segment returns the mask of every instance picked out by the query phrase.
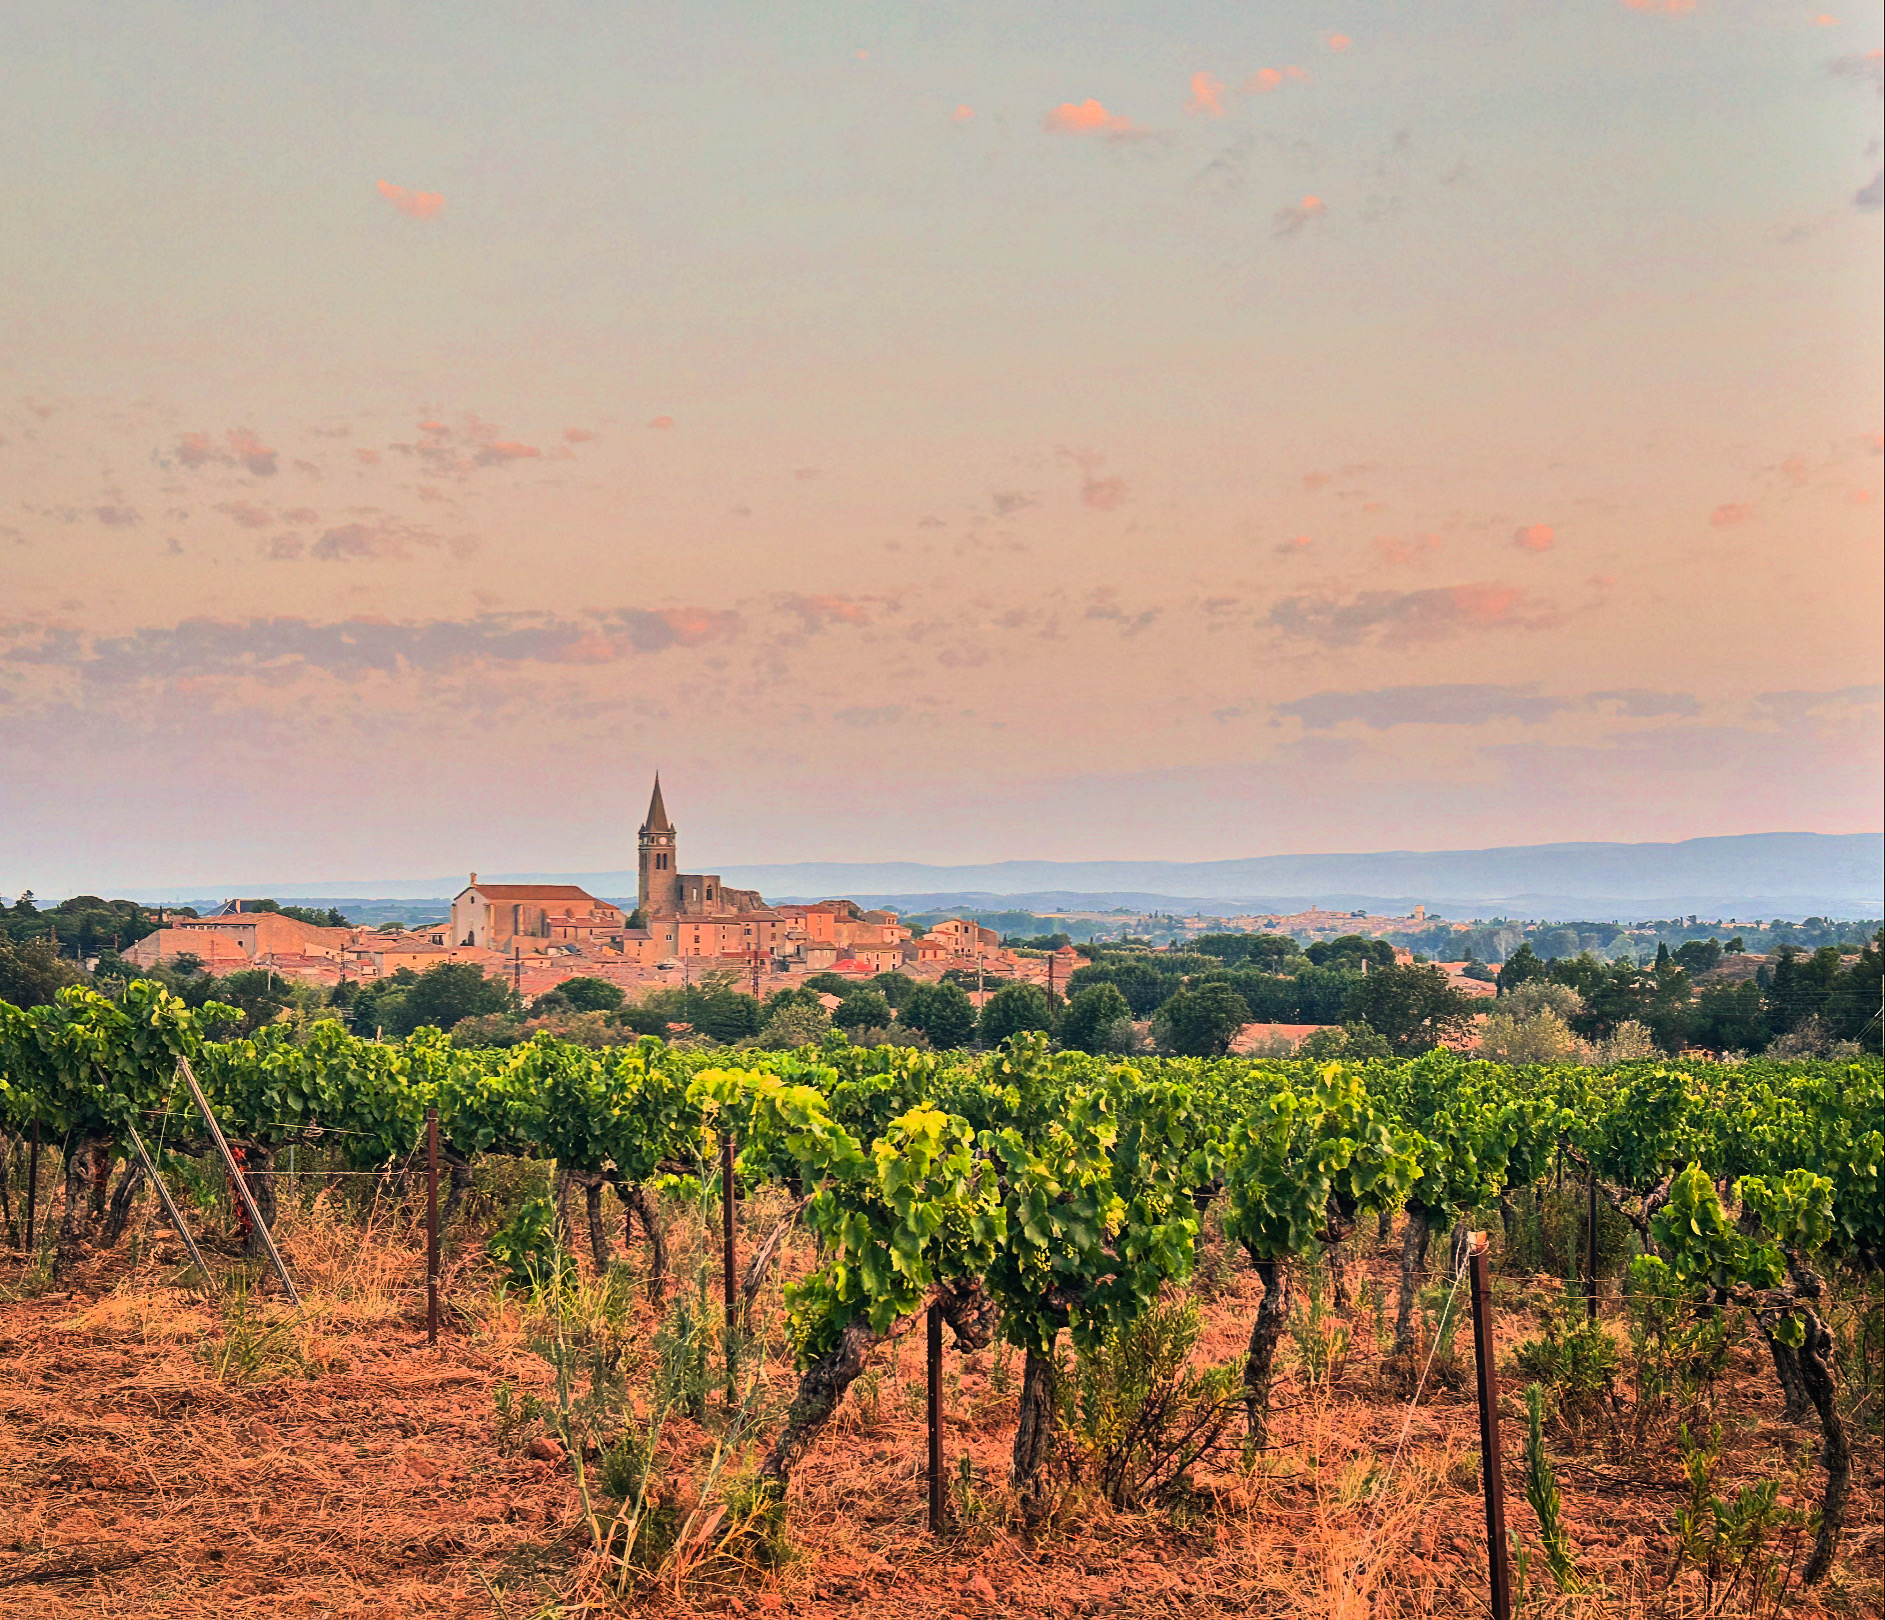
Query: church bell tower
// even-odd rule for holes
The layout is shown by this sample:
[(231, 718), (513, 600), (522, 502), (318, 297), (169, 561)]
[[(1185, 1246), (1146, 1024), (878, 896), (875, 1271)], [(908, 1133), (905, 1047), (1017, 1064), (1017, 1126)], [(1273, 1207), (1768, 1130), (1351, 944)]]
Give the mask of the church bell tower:
[(676, 846), (677, 834), (667, 815), (657, 772), (647, 817), (639, 832), (638, 861), (638, 907), (646, 914), (679, 912), (681, 895)]

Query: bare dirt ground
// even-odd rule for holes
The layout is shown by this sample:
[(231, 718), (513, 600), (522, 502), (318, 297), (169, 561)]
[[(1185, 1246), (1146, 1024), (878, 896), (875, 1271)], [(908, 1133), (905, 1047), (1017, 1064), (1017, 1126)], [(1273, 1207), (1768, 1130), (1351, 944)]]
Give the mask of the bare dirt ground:
[[(421, 1253), (407, 1210), (340, 1219), (323, 1199), (283, 1222), (284, 1247), (307, 1300), (298, 1322), (272, 1294), (214, 1305), (176, 1285), (173, 1247), (152, 1230), (45, 1287), (13, 1254), (0, 1254), (0, 1616), (238, 1615), (527, 1617), (605, 1611), (569, 1465), (528, 1423), (500, 1423), (499, 1400), (551, 1395), (551, 1370), (528, 1346), (525, 1310), (499, 1297), (473, 1235), (449, 1263), (447, 1330), (436, 1350), (425, 1345)], [(688, 1582), (651, 1582), (627, 1606), (641, 1613), (828, 1616), (1338, 1615), (1350, 1620), (1485, 1613), (1485, 1542), (1469, 1332), (1460, 1332), (1458, 1373), (1430, 1385), (1416, 1408), (1377, 1355), (1377, 1319), (1366, 1300), (1345, 1315), (1350, 1350), (1324, 1387), (1292, 1364), (1277, 1388), (1273, 1448), (1243, 1469), (1234, 1448), (1196, 1472), (1197, 1493), (1180, 1509), (1117, 1515), (1090, 1492), (1068, 1491), (1051, 1526), (1023, 1536), (1004, 1496), (1020, 1358), (948, 1353), (947, 1467), (972, 1471), (957, 1530), (938, 1543), (924, 1529), (922, 1348), (915, 1335), (884, 1347), (794, 1477), (783, 1562), (708, 1563)], [(1712, 1598), (1697, 1572), (1668, 1587), (1674, 1516), (1688, 1498), (1671, 1433), (1640, 1447), (1575, 1446), (1557, 1431), (1550, 1437), (1584, 1594), (1560, 1596), (1534, 1558), (1528, 1614), (1701, 1616)], [(1723, 1460), (1717, 1490), (1776, 1477), (1783, 1502), (1816, 1503), (1823, 1475), (1809, 1460), (1817, 1431), (1784, 1423), (1772, 1371), (1743, 1345), (1716, 1391)], [(1850, 1528), (1832, 1581), (1801, 1595), (1806, 1532), (1781, 1531), (1770, 1544), (1787, 1589), (1758, 1613), (1881, 1614), (1885, 1489), (1876, 1437), (1856, 1430)], [(1243, 1265), (1219, 1260), (1197, 1354), (1215, 1361), (1240, 1356), (1261, 1288)], [(1510, 1523), (1536, 1542), (1523, 1490), (1524, 1408), (1508, 1372), (1503, 1440)], [(1539, 1330), (1526, 1286), (1503, 1278), (1497, 1320), (1502, 1356)], [(768, 1399), (781, 1411), (793, 1388), (775, 1292), (765, 1312)], [(1375, 1297), (1392, 1300), (1397, 1244), (1357, 1254)], [(705, 1431), (672, 1427), (665, 1458), (680, 1473), (710, 1445)], [(708, 1251), (677, 1215), (674, 1268), (684, 1280)], [(762, 1236), (769, 1212), (754, 1199), (741, 1241)], [(645, 1346), (659, 1319), (640, 1304), (631, 1337)], [(1745, 1594), (1716, 1595), (1715, 1614), (1751, 1613)], [(1406, 1445), (1386, 1489), (1377, 1487), (1406, 1425)]]

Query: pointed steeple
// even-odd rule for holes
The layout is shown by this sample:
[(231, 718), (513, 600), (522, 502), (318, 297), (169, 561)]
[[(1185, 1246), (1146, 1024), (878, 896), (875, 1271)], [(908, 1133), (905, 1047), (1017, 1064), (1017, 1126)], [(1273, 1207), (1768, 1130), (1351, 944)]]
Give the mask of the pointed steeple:
[(668, 818), (663, 799), (658, 772), (656, 773), (649, 811), (642, 832), (672, 832), (673, 828)]

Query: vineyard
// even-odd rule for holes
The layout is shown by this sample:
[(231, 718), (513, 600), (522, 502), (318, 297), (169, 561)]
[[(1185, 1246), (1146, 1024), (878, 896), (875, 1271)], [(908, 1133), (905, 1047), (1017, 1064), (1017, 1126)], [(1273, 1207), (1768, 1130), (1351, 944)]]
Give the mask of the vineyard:
[(827, 1043), (794, 1052), (576, 1046), (542, 1035), (507, 1050), (467, 1049), (426, 1028), (397, 1043), (355, 1038), (333, 1021), (214, 1039), (235, 1013), (134, 981), (115, 999), (81, 987), (27, 1010), (0, 1001), (0, 1403), (6, 1500), (22, 1506), (0, 1554), (0, 1613), (417, 1612), (510, 1616), (586, 1612), (1484, 1614), (1488, 1547), (1467, 1311), (1473, 1233), (1488, 1234), (1485, 1344), (1496, 1344), (1506, 1513), (1499, 1551), (1523, 1614), (1877, 1614), (1885, 1598), (1880, 1437), (1885, 1404), (1885, 1069), (1878, 1060), (1506, 1066), (1445, 1052), (1353, 1062), (1085, 1056), (1021, 1033), (986, 1055)]

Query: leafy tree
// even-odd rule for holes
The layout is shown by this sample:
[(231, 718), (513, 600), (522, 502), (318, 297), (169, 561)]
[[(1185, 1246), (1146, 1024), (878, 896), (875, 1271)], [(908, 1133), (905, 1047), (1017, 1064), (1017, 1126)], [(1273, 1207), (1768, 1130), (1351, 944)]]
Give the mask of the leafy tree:
[(1318, 967), (1334, 966), (1351, 971), (1360, 971), (1363, 963), (1384, 966), (1394, 963), (1394, 949), (1384, 940), (1371, 940), (1359, 935), (1350, 934), (1328, 941), (1318, 941), (1309, 945), (1303, 953), (1312, 964)]
[(1193, 949), (1200, 953), (1216, 957), (1229, 965), (1246, 963), (1260, 966), (1271, 972), (1279, 971), (1282, 963), (1298, 954), (1297, 942), (1289, 936), (1273, 934), (1224, 934), (1204, 934), (1193, 943)]
[(590, 976), (581, 976), (563, 981), (557, 988), (573, 1009), (585, 1012), (611, 1012), (623, 1006), (625, 995), (621, 987), (606, 980)]
[(938, 1051), (961, 1048), (972, 1038), (976, 1027), (975, 1010), (966, 993), (957, 985), (945, 982), (927, 984), (918, 982), (906, 996), (899, 1013), (901, 1023), (924, 1034)]
[(1097, 1055), (1130, 1051), (1132, 1035), (1130, 1006), (1116, 986), (1108, 982), (1088, 986), (1071, 996), (1060, 1018), (1057, 1036), (1064, 1047)]
[(1772, 1039), (1764, 997), (1758, 985), (1751, 979), (1736, 983), (1718, 983), (1705, 986), (1698, 997), (1694, 1015), (1694, 1038), (1703, 1046), (1715, 1051), (1753, 1052), (1763, 1050)]
[(1396, 1056), (1416, 1055), (1433, 1049), (1451, 1036), (1459, 1036), (1470, 1030), (1479, 999), (1451, 986), (1443, 969), (1432, 965), (1396, 964), (1377, 968), (1355, 982), (1345, 1002), (1345, 1010), (1351, 1019), (1365, 1023), (1388, 1041)]
[(1723, 953), (1721, 945), (1712, 938), (1706, 941), (1692, 940), (1681, 945), (1673, 955), (1677, 965), (1693, 973), (1706, 973), (1718, 967)]
[(837, 1027), (849, 1030), (886, 1027), (892, 1022), (892, 1008), (882, 992), (867, 985), (853, 986), (838, 1008), (831, 1013), (831, 1022)]
[(845, 998), (856, 986), (858, 981), (846, 975), (827, 971), (807, 976), (803, 987), (817, 994), (827, 994)]
[(1343, 1026), (1319, 1028), (1305, 1037), (1296, 1047), (1295, 1056), (1305, 1060), (1321, 1062), (1339, 1059), (1357, 1062), (1392, 1056), (1388, 1041), (1362, 1021)]
[[(22, 1009), (51, 1003), (58, 990), (79, 980), (80, 976), (76, 969), (58, 957), (49, 943), (43, 940), (33, 940), (17, 945), (0, 938), (0, 999)], [(22, 901), (30, 903), (30, 892)]]
[(1135, 1018), (1148, 1018), (1181, 986), (1181, 978), (1175, 971), (1165, 971), (1142, 954), (1110, 956), (1078, 969), (1071, 975), (1067, 987), (1069, 994), (1075, 994), (1092, 983), (1111, 983), (1124, 995)]
[(1830, 987), (1822, 1015), (1835, 1038), (1856, 1041), (1874, 1053), (1881, 1050), (1881, 943), (1885, 943), (1885, 929), (1864, 948), (1856, 961), (1838, 971)]
[(983, 1006), (979, 1024), (980, 1040), (986, 1046), (993, 1046), (1021, 1031), (1050, 1031), (1054, 1022), (1045, 989), (1031, 983), (1010, 983), (994, 993)]
[(239, 1009), (243, 1016), (238, 1035), (247, 1037), (264, 1025), (273, 1022), (290, 1003), (291, 985), (279, 976), (264, 969), (248, 969), (228, 974), (215, 985), (215, 998)]
[(350, 927), (348, 919), (336, 908), (312, 908), (295, 905), (282, 905), (270, 898), (243, 902), (245, 911), (279, 914), (314, 926), (340, 928)]
[(915, 987), (917, 981), (900, 972), (888, 971), (875, 975), (869, 983), (882, 994), (892, 1009), (900, 1008), (909, 991)]
[(617, 1022), (641, 1036), (650, 1036), (665, 1040), (668, 1036), (671, 1022), (664, 1007), (657, 1003), (655, 995), (649, 995), (640, 1002), (625, 1004), (616, 1014)]
[(1234, 989), (1224, 984), (1206, 984), (1194, 989), (1181, 989), (1164, 1003), (1156, 1015), (1155, 1028), (1162, 1045), (1180, 1056), (1212, 1057), (1225, 1055), (1238, 1031), (1251, 1020), (1247, 1003)]
[(833, 1027), (832, 1019), (821, 1005), (814, 1000), (808, 1005), (797, 1000), (774, 1008), (761, 1030), (758, 1039), (760, 1046), (776, 1050), (792, 1050), (803, 1046), (820, 1044)]

